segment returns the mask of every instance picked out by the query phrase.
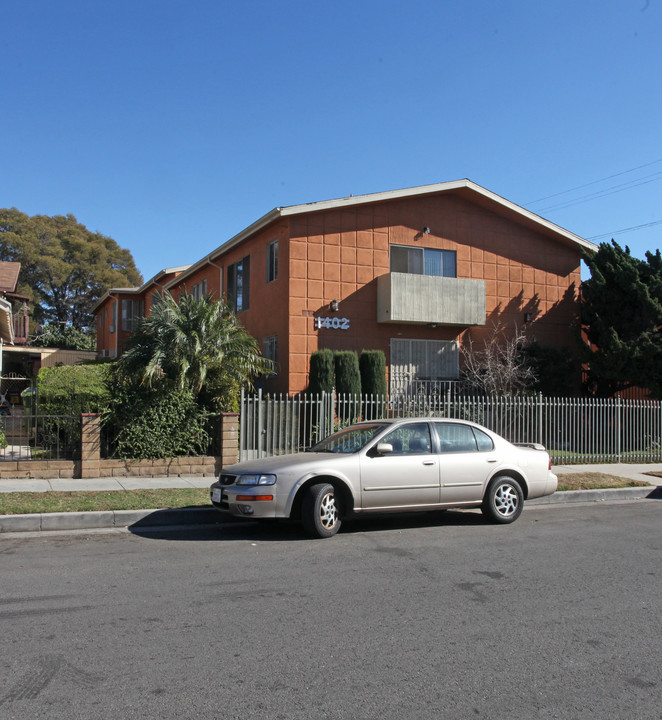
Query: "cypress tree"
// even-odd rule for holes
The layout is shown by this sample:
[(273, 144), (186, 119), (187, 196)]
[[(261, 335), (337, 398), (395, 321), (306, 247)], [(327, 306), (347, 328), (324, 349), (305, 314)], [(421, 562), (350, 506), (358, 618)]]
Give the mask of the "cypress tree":
[(382, 396), (386, 395), (387, 390), (386, 379), (386, 365), (384, 352), (380, 350), (363, 350), (359, 359), (362, 393), (368, 395), (375, 395)]
[(334, 353), (329, 349), (324, 349), (313, 352), (310, 359), (310, 371), (308, 392), (314, 395), (322, 394), (322, 392), (331, 393), (334, 387)]

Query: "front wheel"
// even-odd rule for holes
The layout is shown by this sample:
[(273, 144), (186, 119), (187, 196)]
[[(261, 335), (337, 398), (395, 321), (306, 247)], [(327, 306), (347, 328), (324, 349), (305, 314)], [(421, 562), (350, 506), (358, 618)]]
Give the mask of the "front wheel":
[(334, 486), (328, 483), (322, 483), (311, 486), (307, 491), (302, 504), (302, 522), (305, 530), (311, 537), (326, 538), (335, 535), (339, 530), (341, 523)]
[(481, 509), (484, 515), (493, 522), (505, 524), (514, 522), (522, 512), (523, 506), (523, 492), (518, 482), (511, 477), (501, 476), (491, 482), (484, 497)]

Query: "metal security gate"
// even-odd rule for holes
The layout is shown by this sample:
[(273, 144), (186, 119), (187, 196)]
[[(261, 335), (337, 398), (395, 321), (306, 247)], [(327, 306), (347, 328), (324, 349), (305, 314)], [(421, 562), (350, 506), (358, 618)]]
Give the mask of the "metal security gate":
[(390, 342), (390, 396), (416, 393), (423, 388), (448, 380), (456, 380), (459, 376), (459, 347), (457, 341), (447, 341), (424, 339), (405, 339), (393, 338)]

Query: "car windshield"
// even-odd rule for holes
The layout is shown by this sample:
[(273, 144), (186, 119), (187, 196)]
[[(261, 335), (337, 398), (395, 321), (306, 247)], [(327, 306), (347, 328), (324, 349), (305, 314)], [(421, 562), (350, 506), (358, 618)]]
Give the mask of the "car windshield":
[(364, 424), (352, 426), (337, 432), (318, 443), (310, 448), (308, 452), (352, 453), (357, 452), (369, 442), (381, 431), (386, 427), (386, 423)]

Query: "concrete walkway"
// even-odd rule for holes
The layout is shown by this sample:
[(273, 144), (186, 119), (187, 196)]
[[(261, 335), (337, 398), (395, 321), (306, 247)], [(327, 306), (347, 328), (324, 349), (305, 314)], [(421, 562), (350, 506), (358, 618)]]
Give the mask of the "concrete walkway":
[(64, 479), (0, 479), (0, 492), (36, 492), (59, 491), (110, 491), (144, 489), (183, 488), (208, 488), (216, 479), (212, 477), (117, 477), (115, 478)]
[[(113, 478), (72, 479), (0, 479), (0, 492), (33, 492), (97, 490), (101, 491), (170, 488), (208, 488), (214, 481), (214, 477), (117, 477)], [(588, 472), (601, 473), (643, 481), (655, 486), (662, 485), (662, 479), (644, 473), (655, 471), (662, 472), (662, 463), (650, 464), (607, 464), (565, 465), (553, 466), (552, 470), (557, 475)]]
[[(117, 511), (55, 513), (16, 515), (0, 515), (0, 534), (33, 532), (88, 530), (129, 527), (135, 530), (180, 526), (220, 525), (222, 516), (210, 505), (206, 507), (171, 510), (152, 509)], [(627, 502), (662, 498), (662, 480), (644, 473), (654, 471), (662, 471), (662, 463), (633, 465), (621, 464), (553, 466), (553, 471), (558, 475), (581, 472), (602, 473), (639, 480), (649, 483), (651, 487), (562, 492), (529, 501), (526, 505), (555, 505), (573, 503)], [(215, 479), (211, 477), (168, 477), (156, 478), (131, 478), (58, 479), (42, 480), (18, 479), (0, 479), (0, 492), (30, 492), (96, 490), (125, 490), (149, 488), (208, 488)]]

